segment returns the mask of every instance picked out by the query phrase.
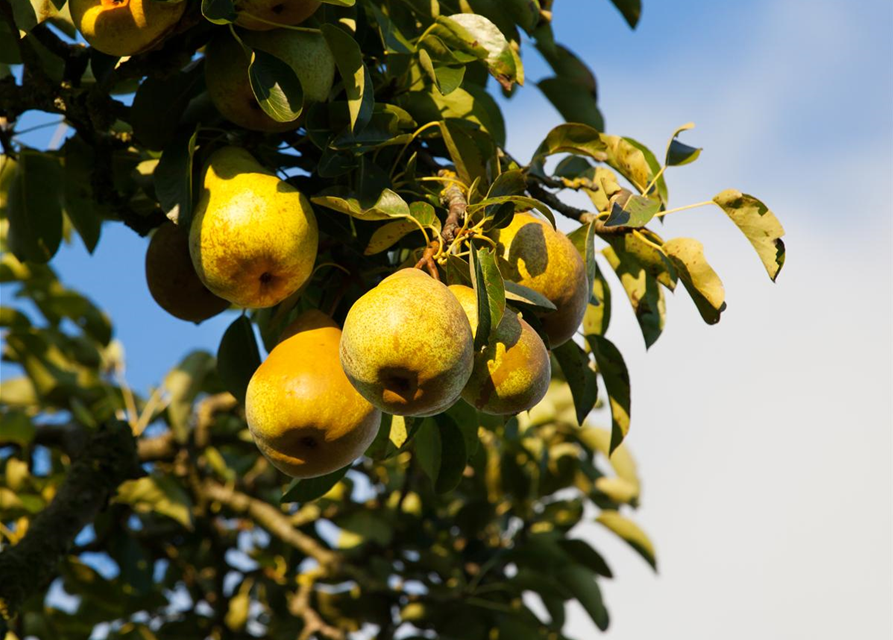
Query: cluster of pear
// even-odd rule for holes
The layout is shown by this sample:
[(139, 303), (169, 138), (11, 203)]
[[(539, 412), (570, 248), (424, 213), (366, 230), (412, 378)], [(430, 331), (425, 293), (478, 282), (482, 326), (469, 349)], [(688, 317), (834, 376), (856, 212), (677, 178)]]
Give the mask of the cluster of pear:
[[(175, 31), (189, 3), (185, 1), (133, 0), (69, 0), (70, 12), (75, 26), (89, 44), (101, 52), (119, 57), (135, 55), (155, 48), (162, 40)], [(293, 26), (301, 23), (314, 14), (321, 4), (319, 0), (235, 0), (236, 24), (246, 29), (254, 31), (266, 31), (281, 26)]]
[[(302, 86), (305, 112), (308, 105), (327, 100), (335, 79), (335, 60), (322, 34), (311, 31), (296, 31), (289, 28), (308, 19), (320, 6), (320, 0), (237, 0), (235, 4), (237, 19), (235, 24), (244, 29), (238, 39), (227, 29), (220, 29), (207, 45), (204, 58), (205, 78), (209, 97), (221, 115), (231, 122), (247, 129), (264, 132), (279, 132), (297, 128), (302, 118), (286, 122), (277, 121), (265, 113), (256, 99), (249, 80), (249, 68), (251, 51), (261, 51), (272, 55), (291, 67)], [(99, 51), (116, 56), (134, 55), (156, 48), (163, 39), (175, 31), (188, 2), (164, 2), (156, 0), (71, 0), (71, 12), (75, 24), (86, 40)]]
[[(259, 448), (277, 468), (294, 477), (314, 477), (337, 470), (363, 454), (377, 432), (382, 413), (418, 417), (437, 415), (462, 398), (482, 412), (508, 416), (531, 409), (546, 393), (552, 375), (548, 349), (538, 333), (517, 313), (508, 307), (483, 349), (474, 351), (474, 338), (478, 323), (477, 296), (472, 288), (460, 285), (447, 286), (419, 269), (407, 268), (390, 275), (356, 301), (347, 313), (342, 331), (332, 319), (316, 310), (303, 313), (285, 330), (279, 342), (252, 377), (246, 393), (246, 420)], [(188, 235), (172, 224), (161, 227), (154, 235), (145, 257), (149, 290), (160, 305), (178, 318), (199, 322), (233, 304), (249, 308), (271, 307), (297, 292), (311, 276), (317, 252), (318, 232), (312, 207), (300, 192), (265, 169), (245, 149), (226, 147), (212, 153), (204, 171), (202, 188)], [(541, 318), (542, 329), (553, 347), (569, 340), (581, 323), (589, 295), (583, 260), (568, 238), (540, 219), (519, 212), (508, 226), (492, 234), (508, 278), (543, 294), (557, 309)]]

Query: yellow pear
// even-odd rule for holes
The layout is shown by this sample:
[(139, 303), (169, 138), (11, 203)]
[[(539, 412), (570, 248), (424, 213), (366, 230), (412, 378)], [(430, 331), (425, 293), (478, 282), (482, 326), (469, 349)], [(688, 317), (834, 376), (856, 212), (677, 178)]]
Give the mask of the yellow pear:
[(312, 309), (298, 317), (285, 331), (286, 338), (275, 347), (251, 378), (247, 390), (245, 407), (248, 426), (260, 451), (281, 471), (296, 478), (306, 478), (324, 475), (346, 466), (363, 454), (378, 432), (382, 414), (354, 389), (343, 372), (339, 359), (340, 329), (327, 315)]
[[(543, 399), (547, 391), (551, 377), (551, 367), (549, 354), (542, 340), (531, 326), (510, 309), (506, 309), (502, 318), (483, 350), (474, 356), (474, 370), (462, 393), (463, 399), (484, 413), (499, 415), (513, 415), (530, 409)], [(477, 331), (478, 315), (476, 294), (473, 289), (462, 285), (453, 285), (449, 288), (459, 301), (468, 318), (473, 331)]]
[(104, 53), (120, 57), (133, 55), (152, 48), (162, 40), (176, 25), (185, 11), (187, 2), (159, 2), (155, 0), (70, 0), (69, 5), (73, 23), (91, 46)]
[[(241, 45), (226, 30), (222, 30), (207, 46), (205, 54), (205, 76), (208, 93), (215, 106), (222, 115), (233, 123), (248, 129), (266, 132), (279, 132), (294, 129), (300, 124), (302, 117), (290, 122), (278, 122), (266, 114), (259, 105), (252, 91), (248, 75), (249, 59)], [(247, 46), (273, 55), (287, 63), (294, 71), (302, 85), (304, 97), (304, 113), (311, 103), (326, 101), (334, 83), (335, 61), (322, 35), (285, 29), (276, 29), (271, 31), (242, 33), (240, 37)]]
[(202, 191), (195, 210), (190, 232), (190, 252), (196, 272), (204, 284), (215, 294), (241, 307), (260, 308), (273, 306), (288, 297), (303, 285), (312, 273), (318, 246), (317, 222), (308, 199), (296, 189), (265, 169), (245, 149), (226, 147), (214, 152), (205, 168)]
[(459, 302), (445, 285), (416, 269), (403, 269), (390, 276), (360, 298), (350, 309), (346, 318), (340, 347), (341, 361), (347, 376), (360, 393), (373, 404), (387, 413), (408, 416), (430, 416), (445, 410), (457, 400), (471, 373), (473, 365), (473, 338), (469, 322)]
[(183, 320), (199, 323), (222, 312), (229, 307), (229, 302), (215, 295), (208, 290), (197, 276), (190, 257), (188, 233), (171, 222), (167, 222), (157, 229), (153, 235), (146, 253), (145, 268), (148, 287), (153, 299), (166, 311), (172, 315)]
[(250, 30), (269, 30), (279, 26), (300, 24), (316, 12), (321, 4), (319, 0), (236, 0), (235, 5), (238, 17), (235, 24)]
[(570, 240), (562, 233), (556, 230), (547, 222), (526, 213), (515, 214), (509, 226), (495, 231), (492, 237), (497, 242), (499, 255), (508, 263), (509, 272), (503, 274), (506, 278), (540, 293), (556, 305), (556, 311), (542, 315), (542, 326), (553, 347), (561, 345), (573, 336), (581, 324), (589, 299), (588, 283), (585, 266), (579, 253)]

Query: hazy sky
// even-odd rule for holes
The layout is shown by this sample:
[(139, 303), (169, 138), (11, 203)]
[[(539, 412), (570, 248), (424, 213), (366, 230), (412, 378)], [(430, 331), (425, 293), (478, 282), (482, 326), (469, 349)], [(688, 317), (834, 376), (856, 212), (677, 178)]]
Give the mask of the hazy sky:
[[(555, 13), (559, 38), (595, 67), (608, 132), (634, 137), (658, 150), (677, 126), (693, 120), (698, 126), (683, 139), (706, 149), (696, 164), (667, 172), (672, 207), (703, 200), (730, 186), (758, 196), (776, 212), (787, 230), (788, 261), (776, 285), (771, 283), (747, 241), (718, 209), (704, 208), (670, 215), (661, 235), (697, 237), (726, 286), (728, 307), (719, 326), (705, 326), (685, 294), (669, 299), (666, 332), (646, 355), (639, 330), (618, 286), (609, 336), (623, 350), (633, 378), (633, 417), (629, 445), (638, 460), (644, 484), (643, 506), (633, 515), (657, 545), (660, 575), (595, 524), (582, 530), (607, 556), (617, 578), (603, 587), (612, 615), (611, 639), (687, 638), (693, 640), (888, 639), (893, 631), (893, 341), (891, 329), (893, 182), (893, 3), (808, 0), (736, 2), (645, 0), (640, 28), (632, 33), (606, 0), (556, 0)], [(65, 281), (90, 295), (111, 314), (128, 354), (130, 383), (142, 390), (159, 381), (168, 367), (195, 345), (214, 350), (231, 316), (214, 319), (197, 328), (171, 318), (153, 304), (143, 283), (144, 241), (121, 225), (107, 224), (96, 255), (90, 258), (79, 244), (62, 250), (54, 263)], [(548, 74), (532, 50), (525, 57), (529, 86), (505, 105), (511, 151), (524, 160), (559, 118), (532, 83)], [(570, 635), (582, 639), (595, 634), (587, 617), (576, 609)]]

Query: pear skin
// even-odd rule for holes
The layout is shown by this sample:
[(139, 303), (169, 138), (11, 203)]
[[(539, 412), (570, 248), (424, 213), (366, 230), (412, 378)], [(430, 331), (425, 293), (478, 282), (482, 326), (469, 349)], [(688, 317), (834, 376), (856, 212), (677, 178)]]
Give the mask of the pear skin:
[[(266, 114), (259, 105), (252, 91), (248, 76), (249, 60), (241, 46), (228, 31), (222, 30), (207, 46), (205, 54), (205, 75), (208, 94), (219, 112), (228, 120), (247, 129), (265, 132), (280, 132), (294, 129), (299, 126), (304, 116), (290, 122), (278, 122)], [(304, 94), (304, 113), (311, 104), (326, 101), (334, 83), (335, 61), (322, 35), (283, 29), (276, 29), (271, 31), (242, 33), (240, 37), (247, 46), (270, 53), (291, 66), (301, 83)]]
[(277, 345), (253, 375), (248, 386), (245, 405), (247, 422), (258, 448), (276, 468), (293, 477), (306, 478), (321, 476), (346, 466), (362, 455), (375, 437), (380, 426), (381, 414), (354, 389), (343, 372), (339, 358), (340, 329), (329, 317), (316, 310), (311, 310), (298, 317), (285, 331), (286, 338)]
[(237, 0), (235, 6), (238, 17), (236, 21), (237, 25), (249, 30), (262, 31), (274, 29), (278, 26), (287, 25), (293, 26), (302, 23), (315, 13), (321, 4), (319, 0)]
[[(482, 351), (475, 354), (473, 372), (462, 393), (462, 398), (482, 412), (497, 415), (513, 415), (530, 409), (542, 400), (548, 389), (551, 376), (551, 366), (549, 354), (543, 342), (531, 326), (510, 309), (506, 309), (502, 319)], [(449, 289), (459, 301), (469, 320), (472, 330), (476, 333), (478, 320), (476, 295), (473, 289), (462, 285), (451, 285)]]
[(348, 378), (360, 393), (375, 406), (388, 413), (406, 416), (431, 416), (445, 410), (458, 399), (471, 374), (473, 366), (473, 338), (469, 322), (459, 302), (445, 285), (416, 269), (403, 269), (388, 277), (354, 303), (346, 318), (340, 347), (341, 361)]
[(171, 222), (167, 222), (155, 231), (147, 249), (145, 264), (146, 278), (150, 293), (159, 306), (175, 317), (197, 324), (220, 313), (229, 307), (229, 302), (211, 293), (197, 276), (190, 257), (188, 233)]
[(120, 57), (133, 55), (148, 50), (160, 42), (176, 25), (185, 11), (187, 2), (159, 2), (152, 0), (70, 0), (69, 5), (73, 23), (88, 43), (96, 49), (107, 54)]
[(542, 315), (542, 325), (552, 347), (559, 346), (571, 338), (580, 326), (589, 300), (588, 281), (583, 260), (571, 241), (562, 233), (556, 230), (547, 222), (526, 213), (515, 214), (509, 226), (493, 232), (492, 238), (497, 244), (497, 252), (508, 263), (510, 271), (502, 275), (508, 279), (541, 293), (556, 306), (556, 311)]
[(302, 286), (312, 274), (318, 246), (317, 223), (309, 200), (296, 189), (265, 169), (245, 149), (226, 147), (214, 152), (206, 165), (201, 193), (190, 229), (190, 254), (198, 277), (212, 293), (241, 307), (254, 308), (270, 307), (282, 301)]

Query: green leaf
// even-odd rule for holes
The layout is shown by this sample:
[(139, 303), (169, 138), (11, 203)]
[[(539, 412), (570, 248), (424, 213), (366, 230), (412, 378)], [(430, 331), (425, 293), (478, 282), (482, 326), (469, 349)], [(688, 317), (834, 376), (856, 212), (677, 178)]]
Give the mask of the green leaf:
[(549, 312), (557, 310), (555, 305), (547, 298), (538, 292), (509, 280), (505, 280), (504, 283), (506, 302), (534, 312)]
[(465, 65), (451, 65), (435, 64), (427, 50), (422, 47), (418, 52), (420, 66), (430, 78), (441, 94), (446, 95), (457, 89), (461, 85), (465, 75)]
[(476, 409), (460, 398), (446, 413), (453, 419), (465, 438), (465, 447), (467, 458), (473, 457), (480, 445), (479, 430), (480, 422), (479, 415)]
[(36, 428), (24, 412), (14, 410), (8, 410), (11, 404), (31, 404), (18, 402), (18, 398), (10, 398), (9, 394), (17, 380), (30, 385), (25, 378), (10, 378), (6, 377), (0, 391), (0, 403), (5, 404), (4, 410), (0, 415), (0, 442), (16, 444), (23, 448), (28, 446), (33, 440), (36, 434)]
[(785, 258), (785, 246), (781, 238), (784, 234), (784, 229), (772, 211), (757, 198), (739, 191), (729, 189), (714, 196), (713, 201), (722, 208), (749, 240), (759, 256), (771, 279), (775, 281), (784, 264)]
[(596, 102), (596, 96), (587, 90), (587, 86), (573, 79), (561, 77), (552, 77), (544, 79), (537, 83), (538, 87), (557, 110), (565, 121), (585, 124), (600, 131), (604, 130), (604, 120)]
[(419, 465), (432, 482), (437, 493), (444, 493), (450, 491), (460, 483), (466, 462), (465, 439), (462, 432), (453, 420), (445, 414), (440, 414), (436, 418), (424, 420), (413, 439), (415, 455)]
[(374, 105), (372, 98), (372, 84), (367, 82), (369, 75), (363, 60), (363, 54), (359, 46), (352, 36), (337, 26), (325, 23), (321, 28), (324, 37), (335, 59), (336, 65), (341, 76), (348, 101), (351, 129), (355, 131), (365, 126), (372, 112)]
[(665, 161), (665, 166), (682, 166), (694, 162), (699, 156), (702, 150), (682, 143), (676, 140), (680, 133), (694, 128), (694, 123), (687, 123), (675, 131), (668, 145)]
[(293, 480), (285, 490), (280, 500), (281, 503), (303, 503), (315, 500), (323, 496), (330, 490), (345, 476), (351, 465), (349, 465), (325, 475), (313, 478), (299, 479)]
[(201, 390), (206, 377), (215, 369), (215, 360), (209, 353), (202, 351), (193, 351), (184, 358), (182, 362), (169, 372), (164, 380), (164, 386), (168, 393), (170, 400), (168, 406), (169, 421), (174, 435), (178, 442), (185, 442), (188, 436), (189, 419), (192, 407), (192, 402)]
[(540, 164), (546, 157), (559, 153), (570, 153), (590, 157), (598, 161), (606, 161), (608, 157), (608, 148), (599, 131), (587, 125), (570, 123), (557, 126), (552, 129), (540, 145), (535, 153), (531, 164)]
[(118, 489), (115, 501), (129, 505), (138, 513), (156, 513), (174, 519), (187, 529), (192, 530), (191, 500), (186, 492), (175, 478), (168, 476), (157, 476), (153, 475), (131, 481), (124, 482)]
[(94, 155), (92, 148), (79, 137), (75, 136), (68, 139), (63, 147), (64, 165), (64, 184), (63, 189), (65, 213), (81, 237), (89, 253), (93, 252), (100, 237), (102, 221), (102, 209), (93, 196), (91, 177)]
[(490, 72), (506, 90), (510, 88), (512, 83), (524, 84), (524, 74), (520, 59), (499, 28), (483, 15), (471, 13), (460, 13), (452, 15), (447, 18), (439, 17), (437, 22), (441, 24), (458, 23), (473, 39), (473, 51), (477, 52), (481, 47), (486, 53), (484, 59)]
[(604, 223), (605, 227), (615, 227), (619, 226), (637, 228), (643, 227), (661, 210), (661, 202), (648, 197), (630, 194), (628, 198), (618, 198), (614, 200), (609, 217)]
[(676, 269), (662, 248), (664, 242), (657, 234), (646, 228), (642, 228), (630, 233), (619, 234), (607, 236), (606, 239), (622, 261), (629, 260), (636, 262), (649, 274), (668, 289), (675, 290), (677, 279)]
[(646, 534), (635, 523), (623, 516), (618, 511), (606, 510), (600, 513), (596, 520), (625, 541), (644, 558), (653, 569), (657, 570), (656, 556), (652, 543)]
[(60, 245), (63, 227), (62, 204), (62, 178), (61, 167), (57, 157), (24, 147), (20, 152), (14, 176), (9, 188), (6, 210), (9, 226), (7, 239), (8, 247), (19, 260), (45, 264), (54, 256)]
[(596, 266), (596, 273), (591, 292), (590, 302), (585, 313), (582, 325), (584, 334), (593, 334), (604, 335), (609, 327), (611, 312), (611, 290), (600, 269)]
[(474, 344), (475, 350), (479, 350), (488, 344), (491, 333), (499, 324), (504, 314), (506, 299), (505, 294), (504, 281), (497, 264), (495, 250), (486, 248), (474, 249), (470, 252), (470, 277), (477, 299), (478, 322), (474, 338)]
[(557, 540), (558, 544), (565, 553), (576, 562), (596, 574), (609, 578), (613, 577), (612, 572), (603, 557), (584, 540), (576, 539), (564, 538)]
[(610, 449), (611, 454), (618, 448), (628, 433), (630, 427), (631, 405), (629, 374), (623, 358), (616, 346), (605, 337), (598, 335), (587, 335), (586, 339), (594, 355), (598, 372), (604, 380), (607, 393), (610, 399), (610, 404), (612, 415), (612, 427)]
[(611, 0), (612, 4), (618, 9), (631, 28), (635, 28), (637, 25), (641, 15), (641, 0)]
[(562, 370), (570, 388), (573, 397), (577, 421), (581, 426), (594, 407), (598, 397), (598, 386), (596, 372), (592, 369), (589, 355), (572, 339), (553, 349), (552, 352)]
[(584, 262), (587, 276), (588, 290), (592, 291), (595, 285), (598, 269), (595, 256), (597, 251), (595, 245), (594, 223), (588, 223), (576, 229), (567, 236), (574, 245)]
[(225, 388), (238, 400), (240, 404), (244, 405), (248, 385), (254, 373), (261, 364), (261, 359), (253, 329), (253, 325), (247, 316), (242, 315), (229, 325), (223, 336), (220, 343), (217, 356), (217, 370)]
[(633, 309), (647, 348), (653, 345), (661, 335), (664, 325), (666, 308), (664, 296), (657, 279), (653, 277), (633, 255), (607, 246), (602, 252), (617, 275)]
[(188, 230), (192, 218), (193, 186), (193, 160), (198, 130), (181, 129), (166, 147), (154, 172), (154, 180), (155, 192), (161, 206), (167, 217)]
[(363, 203), (357, 198), (347, 193), (341, 187), (332, 187), (324, 190), (310, 200), (315, 204), (331, 209), (358, 219), (368, 221), (378, 221), (411, 216), (410, 206), (395, 192), (389, 189), (384, 189), (373, 203)]
[(202, 15), (209, 21), (215, 24), (221, 25), (234, 22), (238, 18), (235, 8), (233, 0), (202, 0), (201, 9)]
[(135, 95), (130, 112), (130, 120), (135, 138), (150, 150), (163, 150), (174, 136), (177, 125), (190, 100), (199, 94), (204, 89), (204, 79), (203, 66), (197, 62), (189, 65), (186, 69), (160, 79), (149, 76), (140, 85)]
[[(614, 136), (605, 134), (603, 140), (607, 147), (607, 157), (605, 162), (630, 182), (640, 193), (644, 193), (646, 188), (660, 172), (660, 164), (652, 152), (642, 144), (630, 138)], [(655, 183), (660, 201), (665, 204), (667, 200), (667, 186), (662, 174)]]
[(419, 226), (411, 220), (407, 219), (403, 219), (388, 223), (376, 229), (369, 241), (368, 245), (364, 251), (364, 255), (374, 255), (388, 249), (404, 237), (414, 231), (419, 231)]
[(607, 629), (609, 624), (609, 618), (607, 610), (604, 605), (601, 593), (594, 573), (582, 566), (570, 564), (560, 568), (556, 576), (559, 582), (572, 593), (599, 629), (603, 631)]
[(704, 258), (702, 243), (694, 239), (682, 238), (677, 238), (664, 243), (663, 248), (669, 258), (673, 263), (685, 287), (695, 304), (705, 322), (712, 324), (719, 322), (721, 314), (726, 308), (724, 300), (724, 290), (721, 280)]
[(516, 212), (526, 212), (534, 209), (543, 214), (549, 221), (554, 228), (556, 225), (554, 215), (549, 207), (537, 199), (525, 196), (510, 195), (512, 196), (506, 196), (488, 197), (480, 201), (468, 206), (467, 210), (470, 214), (476, 212), (483, 208), (487, 208), (500, 205), (504, 203), (510, 203), (514, 205)]
[(304, 105), (304, 93), (300, 80), (294, 70), (288, 63), (269, 53), (256, 48), (252, 51), (248, 71), (249, 81), (256, 100), (266, 114), (278, 122), (293, 122), (301, 115)]

